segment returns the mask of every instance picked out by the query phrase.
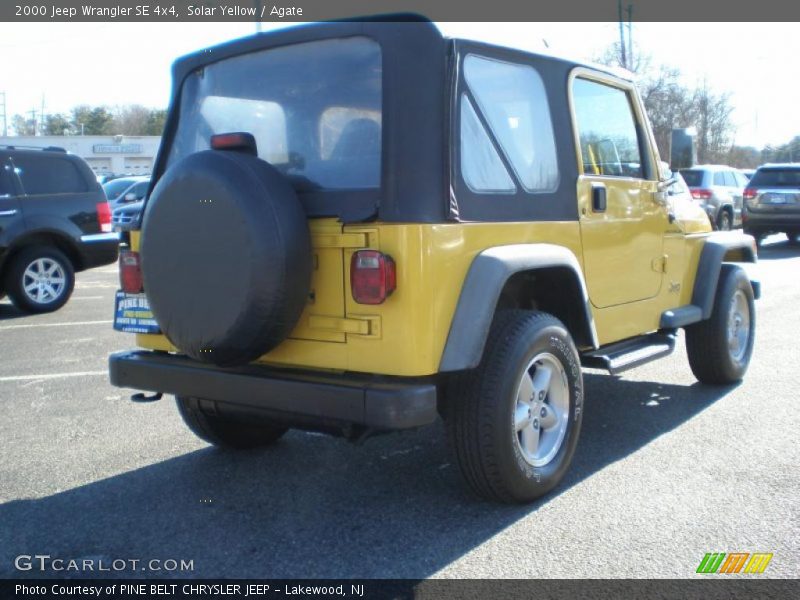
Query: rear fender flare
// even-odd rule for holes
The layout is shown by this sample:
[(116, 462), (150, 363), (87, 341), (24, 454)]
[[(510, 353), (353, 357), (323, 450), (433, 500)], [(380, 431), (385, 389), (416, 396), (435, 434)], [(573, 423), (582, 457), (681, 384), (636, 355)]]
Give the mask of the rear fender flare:
[(568, 248), (552, 244), (539, 243), (501, 246), (485, 249), (475, 257), (466, 275), (440, 363), (439, 372), (449, 372), (473, 368), (479, 364), (500, 295), (507, 281), (516, 273), (554, 267), (567, 268), (575, 277), (581, 293), (579, 300), (582, 305), (587, 336), (594, 348), (598, 347), (597, 336), (586, 286), (578, 260)]

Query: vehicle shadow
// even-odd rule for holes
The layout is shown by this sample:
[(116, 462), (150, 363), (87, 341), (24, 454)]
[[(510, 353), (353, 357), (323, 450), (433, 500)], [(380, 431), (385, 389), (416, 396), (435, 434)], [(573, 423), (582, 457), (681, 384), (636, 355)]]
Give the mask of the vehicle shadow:
[(758, 256), (759, 260), (776, 260), (796, 257), (800, 256), (800, 244), (795, 245), (786, 240), (761, 245), (758, 250)]
[[(587, 403), (579, 447), (567, 478), (552, 494), (528, 506), (500, 506), (474, 499), (464, 488), (448, 454), (441, 423), (417, 431), (376, 438), (359, 447), (321, 436), (292, 431), (271, 450), (237, 453), (206, 448), (40, 499), (15, 500), (0, 506), (0, 577), (112, 576), (116, 573), (45, 573), (14, 570), (14, 557), (20, 554), (47, 554), (64, 558), (143, 559), (193, 559), (193, 573), (150, 573), (149, 576), (311, 578), (426, 578), (599, 471), (629, 455), (697, 415), (732, 389), (621, 380), (604, 375), (586, 374)], [(118, 575), (134, 576), (146, 574), (126, 571)]]
[(0, 300), (0, 321), (14, 319), (29, 316), (29, 314), (22, 311), (17, 308), (12, 304), (6, 300)]

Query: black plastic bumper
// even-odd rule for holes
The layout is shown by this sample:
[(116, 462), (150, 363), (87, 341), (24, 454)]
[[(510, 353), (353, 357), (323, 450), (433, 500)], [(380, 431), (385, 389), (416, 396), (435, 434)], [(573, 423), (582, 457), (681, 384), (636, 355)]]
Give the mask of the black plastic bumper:
[(353, 424), (384, 430), (412, 428), (432, 423), (436, 417), (436, 386), (430, 382), (397, 378), (381, 378), (288, 371), (256, 366), (228, 369), (197, 362), (182, 356), (146, 351), (127, 351), (111, 355), (109, 359), (110, 381), (115, 386), (200, 398), (234, 406), (238, 410), (268, 411), (288, 421)]

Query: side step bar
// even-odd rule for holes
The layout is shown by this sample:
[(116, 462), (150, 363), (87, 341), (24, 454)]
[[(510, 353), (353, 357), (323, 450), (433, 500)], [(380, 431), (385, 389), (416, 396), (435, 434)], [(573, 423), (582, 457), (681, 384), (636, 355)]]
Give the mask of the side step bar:
[(673, 352), (675, 345), (675, 334), (670, 332), (657, 332), (610, 344), (593, 351), (581, 354), (581, 363), (584, 367), (608, 370), (612, 374), (617, 374), (668, 355)]

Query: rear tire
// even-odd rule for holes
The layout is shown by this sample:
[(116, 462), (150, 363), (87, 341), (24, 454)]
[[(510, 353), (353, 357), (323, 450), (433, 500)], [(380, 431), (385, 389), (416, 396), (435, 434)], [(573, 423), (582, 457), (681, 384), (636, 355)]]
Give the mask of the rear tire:
[(237, 449), (250, 449), (272, 445), (287, 432), (288, 428), (275, 423), (266, 422), (250, 423), (229, 419), (223, 416), (201, 408), (199, 399), (191, 397), (182, 397), (178, 396), (176, 401), (179, 412), (188, 428), (199, 438), (213, 445), (224, 448)]
[(62, 307), (71, 296), (74, 286), (74, 268), (68, 257), (57, 248), (46, 246), (31, 246), (21, 250), (12, 260), (5, 278), (4, 286), (13, 304), (21, 310), (31, 313), (41, 313), (52, 312)]
[(752, 353), (755, 333), (755, 311), (753, 290), (747, 275), (741, 267), (729, 264), (722, 264), (713, 309), (710, 318), (686, 328), (686, 343), (689, 362), (692, 372), (700, 383), (722, 385), (736, 383), (742, 379), (748, 367)]
[(545, 494), (557, 485), (567, 471), (577, 445), (583, 412), (583, 381), (577, 350), (562, 322), (547, 313), (517, 310), (501, 310), (495, 317), (480, 365), (475, 369), (455, 376), (447, 386), (446, 425), (455, 459), (468, 486), (478, 495), (489, 500), (511, 503), (529, 502)]

